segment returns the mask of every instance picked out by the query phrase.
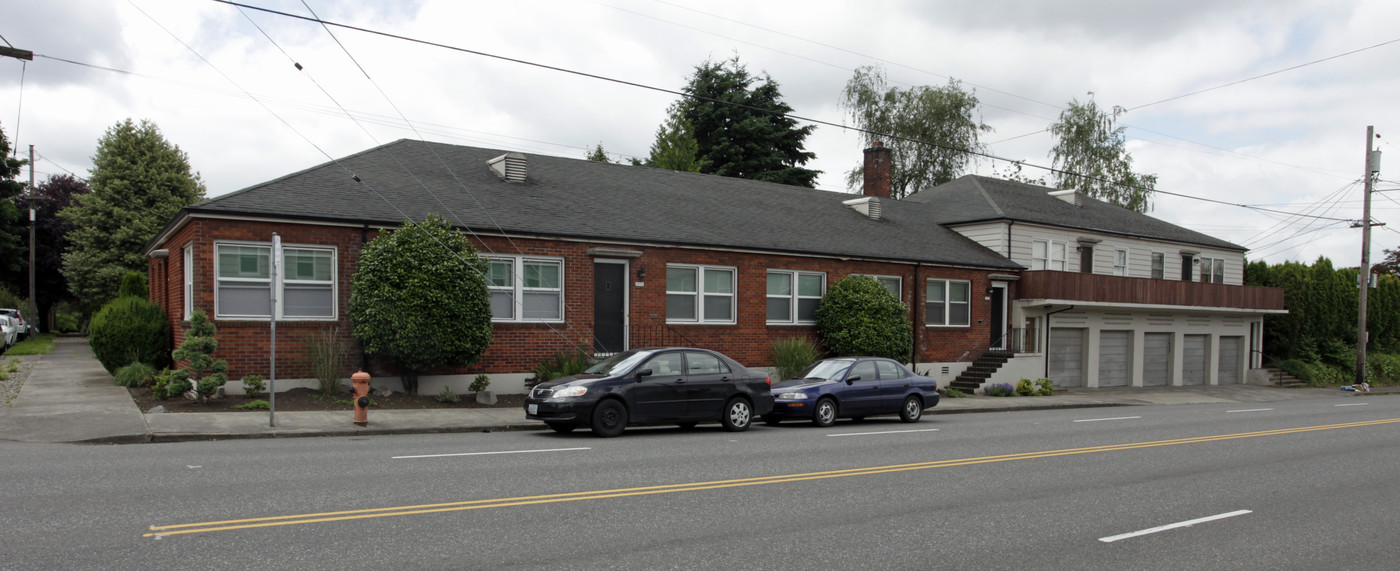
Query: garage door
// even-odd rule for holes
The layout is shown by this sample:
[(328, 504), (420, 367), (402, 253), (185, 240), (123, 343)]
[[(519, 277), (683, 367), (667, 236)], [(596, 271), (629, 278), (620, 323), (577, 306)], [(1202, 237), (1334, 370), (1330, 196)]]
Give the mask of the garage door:
[(1132, 331), (1101, 331), (1100, 336), (1099, 363), (1099, 387), (1123, 386), (1131, 385), (1131, 347)]
[(1084, 387), (1084, 369), (1085, 329), (1071, 328), (1051, 328), (1048, 360), (1049, 377), (1057, 386), (1068, 387)]
[(1183, 385), (1204, 385), (1206, 381), (1206, 373), (1208, 369), (1208, 335), (1185, 335), (1183, 342)]
[(1237, 384), (1241, 382), (1241, 357), (1243, 342), (1243, 336), (1222, 336), (1219, 342), (1218, 377), (1218, 383), (1222, 385), (1229, 384)]
[(1165, 386), (1170, 383), (1172, 359), (1172, 333), (1146, 333), (1144, 337), (1144, 357), (1143, 370), (1144, 386)]

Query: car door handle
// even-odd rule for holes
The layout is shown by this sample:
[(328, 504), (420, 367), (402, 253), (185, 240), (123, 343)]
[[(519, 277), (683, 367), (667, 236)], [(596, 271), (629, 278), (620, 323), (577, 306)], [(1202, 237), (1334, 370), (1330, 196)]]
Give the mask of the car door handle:
[(730, 381), (730, 379), (729, 377), (723, 377), (720, 379), (722, 382), (726, 382)]
[(678, 384), (685, 384), (685, 379), (677, 379), (675, 382)]

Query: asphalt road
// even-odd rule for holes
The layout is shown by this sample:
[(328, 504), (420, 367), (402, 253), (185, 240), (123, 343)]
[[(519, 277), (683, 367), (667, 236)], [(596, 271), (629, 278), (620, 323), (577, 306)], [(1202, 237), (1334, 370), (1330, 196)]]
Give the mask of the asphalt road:
[(615, 440), (542, 432), (260, 440), (113, 446), (0, 444), (0, 569), (394, 568), (703, 569), (853, 568), (1066, 569), (1298, 568), (1371, 569), (1394, 566), (1400, 489), (1389, 482), (1400, 469), (1400, 396), (1221, 405), (1187, 405), (929, 416), (915, 425), (879, 418), (822, 429), (796, 424), (726, 434), (717, 427), (636, 429)]

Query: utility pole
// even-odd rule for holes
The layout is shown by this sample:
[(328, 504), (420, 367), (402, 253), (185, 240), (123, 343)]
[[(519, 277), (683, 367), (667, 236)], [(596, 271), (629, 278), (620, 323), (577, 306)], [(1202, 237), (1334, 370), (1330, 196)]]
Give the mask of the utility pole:
[(1357, 348), (1357, 358), (1355, 376), (1355, 384), (1365, 383), (1366, 363), (1366, 348), (1368, 339), (1367, 324), (1367, 310), (1370, 285), (1371, 264), (1370, 260), (1371, 198), (1373, 179), (1380, 169), (1380, 151), (1373, 151), (1374, 127), (1368, 125), (1366, 137), (1366, 160), (1364, 176), (1364, 191), (1362, 227), (1362, 248), (1360, 269), (1358, 278), (1359, 294)]
[(34, 145), (30, 144), (29, 149), (29, 166), (30, 176), (28, 198), (29, 206), (29, 255), (28, 308), (27, 321), (29, 337), (31, 340), (36, 338), (35, 324), (38, 317), (36, 295), (36, 211), (38, 197), (36, 193), (34, 165)]

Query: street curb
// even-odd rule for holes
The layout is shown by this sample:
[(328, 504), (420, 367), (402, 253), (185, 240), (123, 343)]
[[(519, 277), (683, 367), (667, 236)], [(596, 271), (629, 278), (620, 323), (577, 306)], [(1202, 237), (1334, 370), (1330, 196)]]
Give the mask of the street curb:
[(1040, 406), (1032, 406), (1018, 407), (1014, 406), (993, 408), (959, 409), (949, 409), (939, 410), (935, 407), (932, 412), (939, 415), (993, 412), (1016, 412), (1046, 410), (1056, 410), (1136, 406), (1143, 406), (1136, 403), (1068, 403), (1064, 404), (1055, 404)]
[(383, 429), (368, 428), (348, 430), (298, 431), (293, 432), (237, 433), (210, 434), (206, 433), (179, 433), (151, 434), (147, 440), (120, 443), (162, 443), (251, 439), (294, 438), (401, 435), (508, 432), (544, 430), (546, 426), (540, 425), (509, 425), (487, 426)]

